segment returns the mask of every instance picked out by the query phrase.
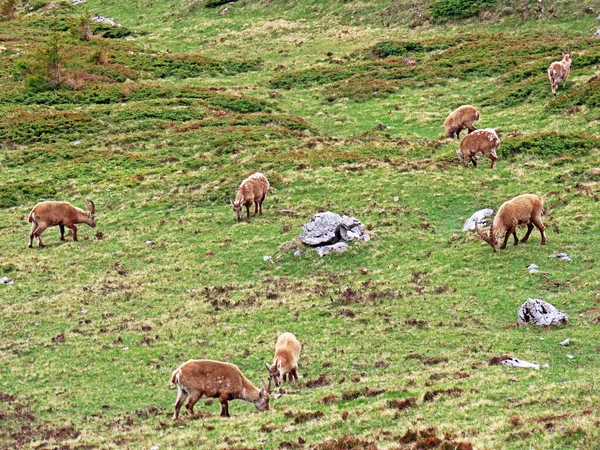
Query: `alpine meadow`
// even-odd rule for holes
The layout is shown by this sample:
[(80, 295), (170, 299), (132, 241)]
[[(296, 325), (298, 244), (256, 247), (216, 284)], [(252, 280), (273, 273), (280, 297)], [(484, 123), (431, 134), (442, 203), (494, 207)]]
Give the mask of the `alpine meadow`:
[[(0, 0), (0, 449), (272, 449), (325, 450), (460, 449), (599, 449), (600, 443), (600, 1), (596, 0), (294, 0)], [(327, 211), (359, 219), (364, 236), (322, 257), (298, 238), (314, 215)], [(546, 326), (518, 321), (518, 311), (530, 299), (541, 299), (568, 316), (568, 323)], [(503, 203), (526, 193), (496, 215), (463, 232), (465, 221), (486, 207), (497, 213)], [(443, 127), (450, 113), (470, 104), (464, 126), (456, 113)], [(259, 181), (263, 190), (239, 189), (243, 180)], [(194, 415), (181, 405), (187, 395), (194, 406)]]

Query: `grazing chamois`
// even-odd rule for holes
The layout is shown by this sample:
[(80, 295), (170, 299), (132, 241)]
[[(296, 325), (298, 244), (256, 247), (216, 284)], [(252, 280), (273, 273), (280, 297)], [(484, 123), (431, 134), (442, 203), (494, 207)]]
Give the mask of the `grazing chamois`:
[(95, 212), (95, 206), (93, 201), (89, 200), (85, 200), (87, 212), (66, 202), (61, 202), (49, 201), (41, 202), (34, 206), (29, 215), (28, 220), (32, 225), (29, 241), (29, 248), (33, 247), (32, 243), (34, 236), (37, 240), (38, 244), (42, 248), (47, 246), (41, 241), (41, 235), (46, 228), (58, 225), (60, 229), (60, 240), (64, 242), (64, 227), (70, 228), (73, 232), (73, 240), (77, 242), (77, 229), (76, 224), (86, 223), (93, 228), (96, 226)]
[(270, 185), (266, 177), (262, 173), (258, 172), (242, 181), (236, 195), (235, 201), (230, 200), (235, 212), (236, 212), (238, 221), (242, 221), (242, 207), (245, 206), (247, 211), (247, 220), (250, 221), (250, 208), (254, 202), (255, 206), (255, 216), (258, 212), (262, 216), (262, 204), (270, 187)]
[(557, 89), (558, 85), (562, 80), (563, 84), (563, 88), (566, 84), (567, 80), (570, 73), (572, 60), (572, 53), (564, 53), (562, 61), (556, 61), (552, 63), (548, 69), (548, 76), (551, 84), (552, 94), (557, 96)]
[[(502, 204), (494, 218), (491, 228), (488, 235), (484, 234), (478, 225), (477, 220), (475, 223), (476, 230), (480, 237), (491, 246), (495, 252), (506, 247), (509, 236), (512, 234), (514, 238), (514, 246), (519, 243), (516, 231), (517, 225), (526, 224), (529, 230), (521, 240), (522, 243), (527, 242), (534, 227), (538, 228), (541, 234), (541, 245), (546, 245), (545, 229), (541, 218), (543, 211), (543, 198), (533, 194), (522, 194)], [(500, 239), (504, 236), (504, 240), (501, 246), (498, 247)]]
[(298, 379), (298, 362), (301, 348), (299, 342), (292, 333), (286, 332), (280, 335), (276, 343), (273, 363), (270, 367), (265, 361), (265, 365), (269, 373), (270, 378), (277, 386), (286, 381), (286, 376), (288, 376), (290, 382), (294, 381)]
[(268, 386), (263, 382), (260, 390), (253, 385), (241, 372), (236, 365), (223, 362), (202, 359), (200, 360), (190, 360), (178, 367), (172, 374), (171, 383), (177, 385), (178, 391), (173, 419), (177, 420), (180, 409), (185, 400), (189, 397), (186, 407), (189, 413), (193, 416), (193, 407), (201, 397), (218, 398), (221, 405), (221, 417), (230, 417), (228, 410), (228, 401), (238, 399), (253, 403), (259, 412), (269, 410), (270, 388), (270, 381)]
[(467, 167), (470, 160), (476, 168), (477, 164), (475, 157), (478, 153), (482, 153), (492, 161), (491, 168), (495, 168), (497, 159), (498, 159), (496, 151), (500, 144), (500, 140), (495, 130), (487, 128), (489, 129), (479, 129), (468, 135), (461, 141), (457, 155), (461, 163), (466, 167)]
[(444, 126), (446, 133), (445, 137), (450, 138), (457, 137), (455, 138), (460, 139), (460, 132), (464, 129), (468, 129), (469, 134), (477, 129), (472, 124), (480, 119), (480, 115), (477, 109), (470, 105), (462, 105), (450, 114), (444, 122)]

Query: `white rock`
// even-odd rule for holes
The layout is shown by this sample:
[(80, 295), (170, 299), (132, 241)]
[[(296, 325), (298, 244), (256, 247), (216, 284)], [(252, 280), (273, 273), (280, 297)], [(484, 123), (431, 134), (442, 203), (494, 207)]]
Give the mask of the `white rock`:
[(540, 370), (540, 365), (538, 364), (533, 363), (515, 358), (508, 358), (500, 362), (502, 363), (502, 364), (509, 367), (524, 368), (531, 368), (536, 370)]
[(400, 197), (397, 196), (393, 197), (393, 201), (396, 202), (400, 201), (399, 200), (399, 198)]
[(569, 346), (570, 344), (570, 340), (568, 337), (567, 339), (561, 342), (560, 341), (560, 345), (565, 346)]
[(14, 283), (15, 282), (7, 277), (3, 277), (1, 278), (0, 279), (0, 284), (13, 285)]
[(83, 309), (79, 312), (84, 315), (87, 314), (88, 310), (87, 309)]
[(332, 245), (328, 245), (314, 248), (316, 249), (317, 254), (321, 257), (326, 255), (333, 251), (336, 252), (342, 252), (346, 250), (347, 250), (348, 246), (349, 245), (344, 242), (339, 242), (337, 243)]
[(473, 214), (470, 218), (465, 221), (462, 231), (475, 230), (475, 223), (477, 222), (481, 228), (482, 227), (485, 226), (487, 222), (486, 218), (492, 215), (495, 212), (491, 209), (487, 208), (478, 211)]
[(149, 240), (148, 239), (145, 243), (148, 245), (150, 245), (154, 243), (153, 241)]
[(303, 253), (303, 251), (299, 249), (300, 250), (298, 250), (294, 252), (294, 256), (297, 257), (301, 256)]
[(124, 351), (126, 351), (130, 348), (128, 347), (123, 347), (122, 350)]
[(272, 260), (271, 256), (265, 256), (267, 255), (263, 256), (263, 261), (267, 262), (268, 261)]
[(526, 265), (526, 269), (530, 270), (533, 269), (537, 269), (540, 267), (537, 265), (532, 263), (527, 266)]
[(572, 359), (575, 357), (571, 354), (567, 354), (566, 356), (570, 359)]
[(549, 256), (552, 257), (558, 258), (564, 260), (571, 261), (573, 260), (571, 256), (566, 253), (557, 253)]
[(569, 318), (568, 314), (561, 312), (552, 305), (540, 299), (532, 299), (530, 298), (521, 306), (518, 312), (518, 324), (534, 323), (540, 326), (557, 325), (566, 324)]

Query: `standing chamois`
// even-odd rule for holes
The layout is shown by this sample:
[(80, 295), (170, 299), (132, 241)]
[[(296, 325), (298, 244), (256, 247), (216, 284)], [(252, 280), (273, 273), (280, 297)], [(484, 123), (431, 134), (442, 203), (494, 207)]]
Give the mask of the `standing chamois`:
[(177, 420), (180, 409), (185, 400), (189, 397), (186, 407), (189, 413), (193, 416), (193, 407), (201, 397), (218, 398), (221, 405), (221, 417), (229, 417), (228, 406), (228, 400), (240, 399), (254, 404), (258, 411), (265, 411), (269, 409), (270, 389), (270, 381), (268, 386), (263, 382), (260, 390), (253, 385), (241, 372), (237, 365), (228, 363), (209, 360), (189, 360), (174, 371), (171, 378), (171, 383), (177, 385), (178, 391), (173, 420)]
[(476, 129), (473, 123), (479, 120), (480, 115), (477, 109), (470, 105), (464, 105), (451, 112), (445, 121), (444, 126), (446, 134), (445, 137), (450, 138), (457, 137), (455, 138), (460, 139), (460, 132), (464, 129), (468, 129), (468, 134), (476, 130)]
[(556, 61), (552, 63), (548, 69), (548, 76), (551, 84), (552, 94), (555, 95), (557, 94), (557, 89), (558, 85), (562, 80), (563, 84), (563, 88), (566, 84), (567, 80), (570, 73), (572, 60), (572, 53), (563, 53), (563, 59), (560, 61)]
[(37, 240), (38, 244), (42, 248), (47, 246), (42, 241), (40, 236), (47, 227), (59, 225), (60, 231), (60, 240), (64, 242), (64, 227), (70, 228), (73, 232), (73, 240), (77, 242), (77, 229), (76, 224), (86, 223), (93, 228), (96, 226), (95, 212), (95, 206), (93, 201), (89, 200), (85, 200), (87, 212), (66, 202), (47, 201), (36, 204), (28, 216), (28, 220), (32, 225), (29, 241), (29, 248), (33, 247), (32, 243), (34, 236)]
[(262, 216), (262, 204), (270, 187), (270, 185), (266, 177), (262, 173), (258, 172), (242, 181), (236, 195), (235, 201), (230, 200), (231, 203), (237, 216), (238, 221), (242, 221), (242, 207), (245, 206), (247, 211), (247, 221), (250, 222), (250, 208), (254, 202), (255, 206), (255, 216), (258, 212)]
[[(538, 228), (541, 234), (541, 245), (546, 245), (545, 228), (541, 219), (543, 211), (543, 198), (533, 194), (522, 194), (502, 204), (494, 218), (489, 234), (484, 234), (475, 220), (475, 228), (480, 237), (491, 246), (495, 252), (506, 247), (509, 236), (512, 234), (514, 238), (514, 245), (517, 245), (519, 241), (516, 232), (517, 225), (526, 224), (528, 228), (526, 235), (521, 240), (522, 243), (526, 243), (534, 227)], [(504, 236), (503, 244), (499, 247), (499, 240)]]
[(300, 344), (296, 338), (292, 333), (286, 332), (280, 335), (276, 343), (273, 363), (270, 367), (265, 361), (265, 365), (269, 373), (270, 378), (277, 386), (286, 381), (286, 376), (288, 376), (290, 382), (298, 380), (298, 362), (300, 354)]

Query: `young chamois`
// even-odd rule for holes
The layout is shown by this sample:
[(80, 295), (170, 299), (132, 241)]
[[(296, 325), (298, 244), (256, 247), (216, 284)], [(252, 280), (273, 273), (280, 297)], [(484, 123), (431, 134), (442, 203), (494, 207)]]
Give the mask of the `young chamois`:
[(270, 378), (277, 386), (286, 381), (286, 376), (288, 376), (290, 382), (294, 381), (298, 379), (298, 362), (301, 348), (299, 342), (292, 333), (286, 332), (280, 335), (276, 343), (273, 363), (270, 367), (265, 361), (265, 365), (269, 373)]
[(500, 140), (495, 130), (489, 128), (477, 130), (467, 136), (461, 141), (457, 155), (461, 163), (466, 167), (467, 167), (470, 160), (476, 168), (477, 163), (474, 157), (479, 153), (482, 153), (492, 161), (491, 168), (495, 168), (497, 159), (498, 159), (496, 151), (500, 144)]
[(263, 382), (260, 390), (253, 385), (241, 372), (236, 365), (228, 363), (209, 360), (189, 360), (174, 371), (171, 378), (171, 383), (177, 385), (178, 391), (173, 420), (177, 420), (180, 409), (185, 400), (189, 397), (186, 407), (189, 413), (193, 416), (193, 407), (201, 397), (218, 398), (221, 405), (221, 417), (230, 417), (228, 410), (228, 401), (238, 399), (250, 402), (261, 412), (269, 409), (270, 389), (270, 381), (268, 386)]
[(33, 247), (32, 243), (34, 236), (37, 240), (38, 244), (42, 248), (47, 246), (41, 241), (41, 235), (46, 228), (58, 225), (60, 229), (60, 240), (64, 242), (64, 227), (70, 228), (73, 232), (73, 240), (77, 242), (77, 229), (76, 224), (86, 223), (93, 228), (96, 226), (95, 212), (95, 206), (93, 201), (89, 200), (85, 200), (87, 212), (66, 202), (45, 201), (34, 206), (29, 215), (28, 220), (32, 225), (29, 241), (29, 248)]
[(504, 249), (507, 245), (508, 238), (512, 234), (514, 238), (514, 246), (519, 243), (516, 231), (517, 225), (526, 224), (528, 228), (527, 232), (521, 240), (522, 243), (526, 243), (534, 227), (538, 228), (541, 234), (541, 245), (546, 245), (545, 228), (541, 219), (543, 211), (543, 201), (542, 197), (531, 194), (522, 194), (502, 204), (494, 218), (490, 231), (488, 235), (484, 234), (478, 225), (477, 220), (475, 223), (476, 230), (480, 237), (492, 247), (495, 253), (498, 251), (498, 246), (500, 238), (504, 236), (503, 244), (499, 248)]
[(270, 185), (266, 177), (262, 173), (258, 172), (247, 178), (241, 183), (236, 195), (235, 201), (230, 200), (235, 212), (236, 212), (238, 221), (242, 221), (242, 207), (245, 206), (247, 211), (247, 221), (250, 221), (250, 208), (254, 202), (255, 206), (255, 216), (258, 212), (262, 216), (262, 204), (270, 187)]
[(552, 94), (555, 95), (557, 94), (557, 89), (558, 85), (562, 80), (563, 84), (563, 88), (566, 84), (567, 80), (570, 73), (572, 60), (572, 53), (564, 53), (562, 61), (556, 61), (552, 63), (548, 69), (548, 76), (551, 84)]
[(469, 134), (477, 129), (473, 124), (473, 123), (479, 120), (480, 116), (479, 112), (471, 105), (462, 105), (450, 114), (444, 122), (444, 126), (446, 133), (445, 137), (450, 138), (457, 137), (455, 138), (460, 139), (460, 132), (464, 129), (468, 129)]

